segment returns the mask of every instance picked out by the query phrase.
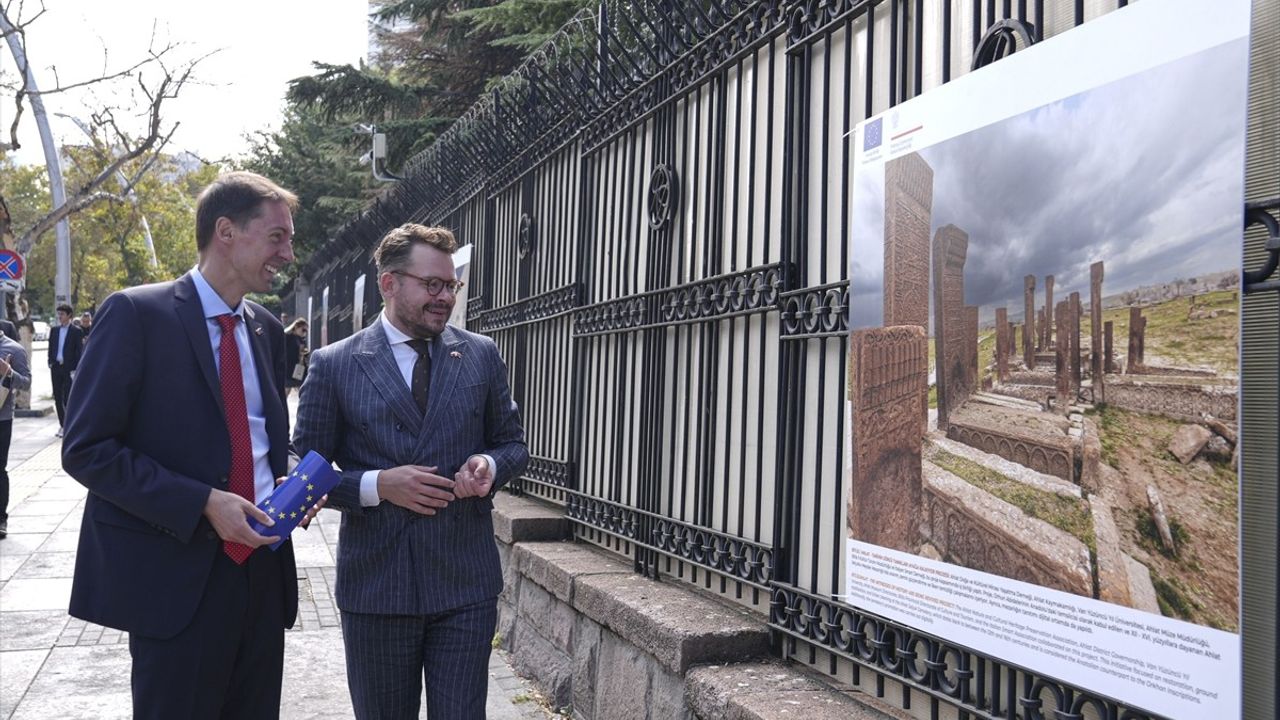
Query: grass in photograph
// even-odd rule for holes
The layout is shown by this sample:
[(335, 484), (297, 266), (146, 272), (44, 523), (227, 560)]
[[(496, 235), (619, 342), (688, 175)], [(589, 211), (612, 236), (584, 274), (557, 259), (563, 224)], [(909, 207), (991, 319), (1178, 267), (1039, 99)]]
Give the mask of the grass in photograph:
[[(1177, 298), (1143, 308), (1142, 312), (1147, 321), (1145, 336), (1145, 353), (1148, 364), (1159, 362), (1182, 366), (1205, 366), (1223, 374), (1238, 376), (1239, 302), (1236, 290), (1219, 290), (1195, 296), (1195, 309), (1203, 311), (1217, 311), (1217, 318), (1189, 319), (1191, 303), (1188, 297)], [(1117, 355), (1126, 354), (1128, 343), (1129, 307), (1104, 309), (1104, 321), (1113, 321), (1113, 348)], [(1083, 334), (1087, 325), (1086, 321), (1082, 326)]]
[(1087, 502), (1082, 499), (1068, 497), (1040, 490), (1016, 481), (980, 464), (943, 450), (938, 450), (931, 458), (931, 462), (977, 487), (1015, 506), (1028, 515), (1053, 525), (1083, 542), (1092, 552), (1096, 553), (1096, 542), (1092, 516)]

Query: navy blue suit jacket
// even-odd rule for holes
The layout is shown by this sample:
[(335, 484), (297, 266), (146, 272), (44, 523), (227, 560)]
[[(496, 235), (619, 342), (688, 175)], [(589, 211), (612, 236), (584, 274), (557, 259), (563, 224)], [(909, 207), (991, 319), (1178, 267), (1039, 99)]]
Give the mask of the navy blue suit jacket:
[[(176, 281), (134, 288), (113, 294), (103, 304), (95, 321), (96, 340), (88, 345), (68, 402), (63, 449), (63, 469), (89, 489), (80, 536), (70, 607), (71, 616), (148, 637), (172, 638), (192, 621), (221, 542), (202, 512), (212, 487), (226, 491), (232, 458), (214, 357), (200, 299), (189, 273)], [(279, 320), (259, 305), (246, 301), (245, 316), (265, 409), (271, 468), (276, 477), (285, 475), (289, 463), (283, 331)], [(297, 583), (291, 542), (273, 554), (282, 565), (284, 616), (290, 627), (297, 613)]]
[(449, 326), (441, 334), (432, 364), (429, 397), (425, 414), (418, 409), (391, 350), (380, 319), (353, 336), (312, 353), (309, 372), (301, 390), (294, 443), (300, 454), (312, 449), (338, 464), (343, 472), (339, 487), (329, 494), (328, 507), (344, 511), (337, 560), (336, 600), (340, 610), (361, 613), (408, 615), (432, 615), (497, 597), (504, 585), (493, 530), (490, 497), (457, 499), (433, 516), (423, 516), (386, 501), (374, 507), (362, 507), (359, 498), (360, 478), (364, 471), (413, 464), (439, 467), (437, 474), (451, 478), (472, 454), (487, 453), (496, 461), (494, 490), (523, 472), (529, 457), (518, 412), (511, 396), (505, 366), (492, 339)]

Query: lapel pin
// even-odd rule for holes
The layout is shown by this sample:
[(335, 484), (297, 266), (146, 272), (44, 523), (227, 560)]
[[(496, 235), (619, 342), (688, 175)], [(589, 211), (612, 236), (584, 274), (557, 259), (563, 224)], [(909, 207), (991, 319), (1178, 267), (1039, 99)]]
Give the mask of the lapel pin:
[(263, 335), (263, 327), (259, 325), (259, 326), (255, 327), (255, 334), (259, 336)]
[(462, 355), (459, 351), (454, 351), (450, 353), (450, 357), (451, 357), (455, 359), (461, 359)]

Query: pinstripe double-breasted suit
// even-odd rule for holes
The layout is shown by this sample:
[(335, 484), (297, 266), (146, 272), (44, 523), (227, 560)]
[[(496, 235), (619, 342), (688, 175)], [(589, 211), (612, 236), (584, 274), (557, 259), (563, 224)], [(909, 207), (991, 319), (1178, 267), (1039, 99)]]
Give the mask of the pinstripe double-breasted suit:
[[(451, 479), (472, 454), (488, 454), (495, 462), (493, 491), (523, 472), (529, 459), (524, 434), (498, 349), (491, 339), (448, 326), (434, 342), (429, 397), (425, 414), (419, 410), (392, 353), (381, 319), (355, 335), (312, 353), (309, 374), (301, 390), (294, 442), (300, 454), (313, 449), (340, 466), (342, 480), (329, 497), (328, 507), (344, 511), (337, 560), (336, 600), (342, 613), (406, 616), (435, 616), (480, 603), (494, 603), (503, 583), (491, 519), (492, 502), (489, 497), (456, 499), (432, 516), (424, 516), (386, 501), (371, 507), (360, 506), (360, 479), (366, 471), (409, 465), (438, 466), (437, 474)], [(349, 675), (366, 671), (349, 663), (361, 654), (348, 647)], [(367, 648), (371, 665), (385, 648)], [(373, 711), (366, 716), (389, 717), (393, 713)]]

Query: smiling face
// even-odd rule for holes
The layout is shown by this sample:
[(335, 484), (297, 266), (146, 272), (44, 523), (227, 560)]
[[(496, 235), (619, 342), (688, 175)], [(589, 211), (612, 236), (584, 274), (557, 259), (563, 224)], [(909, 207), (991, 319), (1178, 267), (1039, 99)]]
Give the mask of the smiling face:
[[(433, 296), (421, 280), (387, 270), (379, 276), (380, 289), (386, 303), (388, 317), (394, 326), (414, 338), (432, 338), (443, 331), (455, 305), (456, 296), (446, 287)], [(452, 256), (430, 245), (418, 243), (411, 248), (408, 264), (400, 269), (404, 272), (423, 278), (437, 278), (446, 282), (456, 279)]]
[(225, 254), (225, 287), (218, 287), (220, 295), (238, 298), (249, 292), (263, 293), (269, 291), (275, 276), (283, 266), (294, 260), (292, 247), (294, 226), (289, 208), (284, 201), (263, 201), (258, 214), (240, 226), (227, 217), (217, 219), (215, 242), (220, 243)]

